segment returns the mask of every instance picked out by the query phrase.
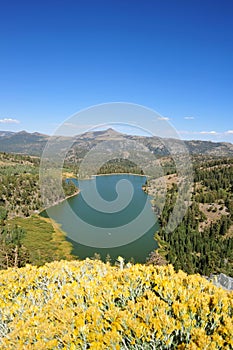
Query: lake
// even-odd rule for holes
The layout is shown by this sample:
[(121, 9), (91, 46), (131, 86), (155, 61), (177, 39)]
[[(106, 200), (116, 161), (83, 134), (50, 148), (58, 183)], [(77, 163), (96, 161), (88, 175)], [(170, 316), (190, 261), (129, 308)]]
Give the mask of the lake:
[(48, 209), (47, 214), (55, 221), (60, 224), (62, 229), (67, 235), (67, 240), (72, 243), (73, 249), (72, 253), (82, 259), (88, 257), (92, 257), (96, 253), (100, 254), (104, 261), (108, 253), (113, 261), (120, 255), (128, 262), (132, 257), (135, 262), (145, 262), (150, 252), (157, 248), (157, 244), (154, 238), (154, 234), (158, 229), (157, 219), (151, 207), (150, 198), (142, 189), (147, 177), (143, 176), (124, 174), (118, 174), (116, 175), (106, 175), (96, 176), (88, 180), (82, 180), (70, 179), (66, 181), (73, 181), (80, 189), (80, 193)]

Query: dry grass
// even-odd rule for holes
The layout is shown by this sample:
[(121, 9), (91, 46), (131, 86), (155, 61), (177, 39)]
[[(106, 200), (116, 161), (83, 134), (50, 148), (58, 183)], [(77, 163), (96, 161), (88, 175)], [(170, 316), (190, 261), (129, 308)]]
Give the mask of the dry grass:
[(35, 215), (28, 218), (23, 218), (17, 217), (13, 219), (9, 220), (9, 226), (13, 227), (16, 225), (22, 228), (26, 231), (25, 237), (23, 239), (23, 244), (28, 250), (30, 254), (30, 259), (33, 265), (42, 265), (46, 262), (63, 259), (70, 260), (75, 257), (71, 253), (72, 249), (72, 245), (66, 239), (65, 233), (60, 229), (58, 225), (46, 218), (42, 217), (38, 215)]

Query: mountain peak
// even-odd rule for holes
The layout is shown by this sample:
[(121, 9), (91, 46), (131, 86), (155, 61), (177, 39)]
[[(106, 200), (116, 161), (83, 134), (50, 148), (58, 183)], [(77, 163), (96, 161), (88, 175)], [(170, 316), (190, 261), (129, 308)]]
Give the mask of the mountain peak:
[(117, 136), (121, 135), (121, 133), (110, 127), (110, 128), (107, 129), (102, 131), (103, 134), (110, 135), (119, 135)]
[[(38, 155), (41, 154), (50, 136), (36, 132), (30, 133), (24, 130), (19, 132), (0, 131), (0, 152), (19, 153)], [(99, 143), (105, 141), (128, 139), (131, 140), (132, 136), (120, 133), (111, 127), (104, 130), (89, 131), (80, 135), (76, 135), (72, 139), (75, 144), (75, 149), (88, 150)], [(233, 157), (233, 144), (224, 142), (220, 142), (216, 143), (208, 141), (195, 140), (189, 141), (184, 139), (184, 143), (191, 154), (205, 155), (217, 157), (215, 156)], [(141, 143), (147, 146), (150, 151), (159, 156), (167, 156), (169, 152), (165, 146), (168, 142), (170, 148), (176, 151), (179, 147), (181, 140), (175, 139), (165, 139), (165, 145), (159, 137), (135, 136), (132, 137), (134, 141)]]
[(25, 130), (23, 130), (16, 133), (16, 134), (20, 135), (24, 135), (29, 133)]
[(116, 137), (121, 135), (122, 134), (118, 132), (112, 128), (109, 128), (104, 130), (88, 131), (80, 135), (78, 135), (77, 134), (76, 139), (99, 139)]
[(110, 127), (111, 128), (109, 128), (103, 131), (110, 133), (109, 132), (116, 134), (119, 134), (119, 132), (114, 129)]

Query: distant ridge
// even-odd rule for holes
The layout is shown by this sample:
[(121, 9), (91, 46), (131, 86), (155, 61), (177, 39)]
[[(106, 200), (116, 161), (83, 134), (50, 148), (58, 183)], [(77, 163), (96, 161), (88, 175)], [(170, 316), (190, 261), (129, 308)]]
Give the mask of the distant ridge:
[(0, 131), (0, 152), (16, 153), (20, 153), (32, 155), (41, 155), (45, 146), (47, 141), (48, 141), (49, 137), (48, 135), (44, 135), (36, 132), (34, 133), (29, 133), (24, 130), (19, 132), (4, 132)]
[(0, 137), (6, 137), (11, 135), (15, 133), (14, 132), (8, 131), (0, 131)]
[[(99, 131), (90, 131), (73, 137), (73, 149), (79, 149), (87, 151), (91, 149), (94, 145), (107, 140), (121, 139), (132, 140), (142, 143), (144, 145), (153, 153), (160, 156), (164, 156), (169, 155), (169, 152), (164, 144), (169, 144), (175, 152), (178, 149), (182, 141), (178, 139), (163, 139), (157, 136), (151, 137), (122, 134), (111, 128), (110, 129)], [(50, 136), (36, 132), (30, 133), (24, 130), (19, 132), (4, 131), (0, 131), (0, 152), (19, 153), (34, 155), (41, 155), (46, 144), (50, 137)], [(191, 155), (201, 155), (233, 157), (233, 144), (226, 142), (217, 142), (197, 140), (185, 140), (183, 142), (187, 148)], [(60, 136), (61, 140), (68, 138), (66, 137)]]

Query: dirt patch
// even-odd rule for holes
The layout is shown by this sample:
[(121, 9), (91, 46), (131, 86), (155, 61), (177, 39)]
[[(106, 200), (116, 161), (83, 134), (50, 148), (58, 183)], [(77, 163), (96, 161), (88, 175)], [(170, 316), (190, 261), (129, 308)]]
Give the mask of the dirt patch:
[(225, 235), (224, 237), (225, 239), (229, 238), (233, 238), (233, 225), (231, 225), (229, 229)]
[(167, 175), (159, 178), (150, 180), (147, 188), (148, 192), (148, 194), (152, 196), (157, 195), (160, 193), (164, 193), (165, 190), (166, 192), (166, 189), (170, 189), (174, 183), (178, 185), (178, 179), (177, 174), (170, 174), (172, 175)]
[(229, 213), (227, 209), (223, 204), (211, 203), (203, 203), (205, 204), (199, 203), (199, 208), (205, 215), (207, 219), (204, 221), (199, 223), (199, 229), (201, 232), (207, 227), (208, 227), (213, 223), (217, 221), (221, 218), (222, 215), (229, 215)]

